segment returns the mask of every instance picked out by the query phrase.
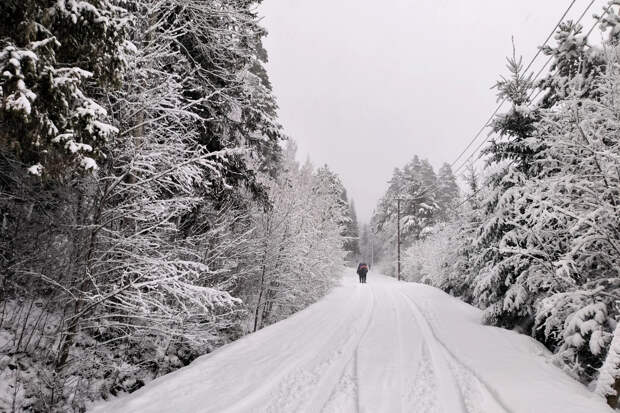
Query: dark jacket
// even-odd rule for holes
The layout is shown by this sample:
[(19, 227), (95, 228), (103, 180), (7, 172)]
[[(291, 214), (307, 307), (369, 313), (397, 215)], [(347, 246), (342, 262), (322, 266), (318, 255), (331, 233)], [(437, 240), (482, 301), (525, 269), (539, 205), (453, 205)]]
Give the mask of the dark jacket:
[(357, 274), (360, 275), (364, 275), (368, 273), (369, 269), (368, 265), (365, 263), (360, 263), (358, 266), (357, 270)]

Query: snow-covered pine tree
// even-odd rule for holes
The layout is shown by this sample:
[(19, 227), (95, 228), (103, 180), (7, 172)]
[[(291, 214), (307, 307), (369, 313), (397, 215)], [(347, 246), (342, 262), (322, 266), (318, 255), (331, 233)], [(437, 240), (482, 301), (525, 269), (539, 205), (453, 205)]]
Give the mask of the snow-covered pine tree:
[[(553, 58), (547, 76), (540, 80), (537, 85), (544, 93), (539, 105), (547, 108), (552, 106), (557, 102), (567, 97), (571, 92), (571, 83), (580, 82), (579, 89), (584, 98), (592, 95), (594, 86), (593, 82), (604, 69), (605, 59), (599, 47), (591, 47), (580, 24), (568, 20), (560, 25), (555, 36), (557, 45), (547, 45), (542, 49), (544, 54)], [(604, 27), (613, 22), (608, 18), (603, 18), (601, 22)]]
[(345, 236), (345, 244), (344, 248), (348, 253), (347, 261), (351, 262), (358, 261), (360, 256), (360, 236), (358, 222), (353, 199), (348, 204), (345, 215), (348, 221), (345, 225), (345, 230), (343, 235)]
[(469, 185), (469, 202), (456, 204), (458, 200), (458, 188), (449, 169), (444, 167), (439, 179), (449, 183), (444, 186), (440, 185), (438, 192), (440, 200), (443, 188), (453, 189), (442, 194), (453, 193), (450, 197), (443, 198), (449, 207), (449, 212), (444, 219), (442, 214), (438, 223), (432, 227), (427, 236), (414, 242), (406, 251), (404, 255), (404, 276), (411, 280), (416, 280), (433, 285), (469, 303), (474, 302), (473, 285), (478, 263), (477, 250), (475, 246), (476, 234), (480, 224), (482, 212), (478, 206), (479, 198), (483, 196), (483, 192), (478, 186), (478, 177), (473, 167), (469, 167), (465, 180)]
[(426, 160), (420, 160), (419, 156), (415, 156), (401, 169), (395, 169), (386, 192), (379, 202), (372, 220), (372, 226), (376, 229), (377, 241), (376, 260), (382, 262), (383, 270), (389, 274), (394, 274), (396, 260), (397, 204), (397, 199), (401, 199), (401, 239), (403, 251), (414, 241), (423, 237), (437, 221), (439, 217), (440, 210), (437, 200), (437, 193), (432, 189), (437, 187), (437, 177), (430, 163)]
[[(222, 177), (229, 155), (236, 155), (237, 146), (212, 152), (200, 142), (202, 118), (189, 108), (204, 100), (190, 97), (187, 91), (200, 83), (193, 60), (176, 50), (180, 27), (168, 24), (171, 10), (166, 3), (134, 2), (136, 9), (132, 38), (137, 48), (128, 60), (125, 88), (111, 94), (111, 111), (121, 135), (106, 152), (106, 160), (99, 172), (86, 184), (91, 201), (84, 205), (88, 221), (74, 228), (80, 238), (71, 273), (67, 279), (73, 283), (73, 294), (65, 298), (62, 334), (55, 362), (56, 377), (60, 379), (73, 376), (95, 365), (100, 365), (78, 391), (85, 397), (123, 390), (133, 390), (136, 382), (144, 382), (180, 366), (222, 342), (219, 330), (231, 327), (239, 301), (234, 299), (216, 279), (203, 250), (217, 228), (213, 225), (205, 231), (183, 231), (186, 216), (206, 204), (201, 194), (216, 185), (227, 185)], [(130, 368), (119, 369), (116, 360), (120, 357)], [(69, 357), (78, 350), (81, 358)], [(61, 390), (59, 396), (72, 397)], [(135, 364), (128, 361), (137, 357), (139, 361)], [(135, 349), (136, 355), (125, 349)]]
[[(505, 248), (518, 247), (516, 239), (511, 238), (512, 231), (521, 224), (512, 215), (513, 202), (519, 202), (521, 195), (511, 189), (518, 186), (532, 174), (532, 160), (535, 150), (527, 141), (534, 131), (534, 124), (538, 118), (537, 112), (529, 107), (529, 99), (533, 86), (531, 74), (523, 73), (522, 59), (517, 58), (514, 52), (507, 65), (511, 78), (503, 78), (497, 82), (498, 99), (506, 99), (511, 105), (509, 112), (496, 116), (492, 125), (493, 132), (498, 135), (482, 152), (487, 155), (489, 163), (498, 165), (496, 172), (490, 175), (486, 184), (491, 187), (481, 206), (485, 215), (480, 222), (482, 223), (476, 245), (477, 255), (485, 258), (478, 261), (479, 265), (476, 271), (475, 295), (480, 305), (485, 308), (485, 320), (490, 323), (511, 328), (519, 325), (526, 329), (532, 324), (534, 316), (530, 306), (504, 306), (504, 299), (514, 281), (527, 267), (527, 263), (507, 260), (505, 254)], [(505, 247), (501, 247), (499, 243), (506, 243)], [(529, 296), (530, 304), (533, 297)]]
[(350, 263), (354, 263), (358, 258), (360, 253), (359, 242), (359, 230), (356, 213), (353, 200), (349, 200), (346, 189), (339, 176), (329, 169), (328, 165), (325, 165), (316, 172), (321, 176), (323, 180), (329, 181), (334, 191), (340, 194), (340, 207), (344, 212), (340, 224), (343, 228), (342, 235), (345, 239), (344, 244), (344, 248), (347, 253), (346, 260)]
[(106, 110), (102, 105), (100, 91), (120, 81), (125, 65), (124, 59), (127, 25), (126, 13), (107, 0), (80, 1), (26, 0), (7, 0), (0, 3), (0, 74), (0, 149), (22, 163), (32, 175), (65, 176), (70, 170), (91, 171), (96, 169), (107, 141), (118, 131), (108, 123)]
[[(618, 18), (614, 13), (602, 19), (604, 28), (610, 31), (608, 40), (602, 49), (588, 44), (579, 26), (570, 23), (563, 24), (558, 33), (558, 46), (545, 48), (545, 53), (554, 57), (551, 74), (539, 85), (547, 94), (537, 105), (529, 101), (533, 86), (530, 75), (522, 73), (520, 62), (513, 57), (509, 62), (511, 77), (497, 82), (500, 98), (506, 98), (513, 105), (508, 113), (498, 116), (493, 123), (494, 132), (499, 135), (485, 151), (490, 165), (482, 188), (474, 174), (469, 178), (474, 195), (459, 218), (467, 217), (459, 227), (472, 229), (457, 234), (458, 256), (447, 261), (455, 263), (455, 278), (451, 279), (448, 272), (435, 268), (440, 277), (426, 277), (431, 283), (484, 308), (486, 321), (511, 328), (517, 327), (539, 339), (556, 354), (556, 360), (570, 372), (586, 382), (594, 380), (606, 357), (609, 361), (598, 380), (601, 395), (609, 396), (617, 378), (616, 372), (608, 375), (609, 363), (615, 368), (613, 350), (609, 350), (613, 331), (619, 317), (618, 232), (619, 164), (616, 141), (617, 130), (618, 72), (617, 66)], [(433, 263), (434, 250), (422, 242), (417, 251), (408, 251), (409, 264), (421, 269)], [(432, 244), (442, 233), (441, 229), (427, 239)]]
[(557, 354), (557, 359), (570, 371), (585, 381), (592, 380), (603, 361), (619, 309), (613, 298), (618, 296), (618, 206), (618, 156), (613, 137), (617, 128), (617, 86), (618, 78), (613, 47), (610, 43), (604, 56), (603, 71), (585, 81), (579, 72), (572, 73), (573, 78), (563, 77), (563, 89), (559, 95), (545, 102), (553, 107), (535, 110), (538, 120), (528, 123), (528, 134), (513, 139), (514, 143), (504, 148), (502, 155), (511, 161), (495, 179), (491, 198), (487, 199), (479, 256), (483, 265), (476, 279), (476, 290), (489, 322), (510, 327), (520, 326), (542, 341)]
[(617, 120), (620, 110), (617, 103), (620, 74), (617, 68), (615, 52), (608, 48), (606, 70), (596, 81), (592, 89), (594, 98), (583, 98), (579, 82), (573, 83), (574, 93), (546, 112), (540, 126), (538, 139), (546, 145), (538, 160), (541, 173), (527, 186), (526, 191), (534, 187), (539, 191), (533, 198), (529, 211), (535, 209), (539, 211), (529, 221), (536, 224), (533, 233), (554, 232), (547, 242), (541, 238), (555, 253), (552, 263), (555, 283), (554, 293), (540, 303), (537, 316), (537, 324), (544, 328), (544, 341), (558, 352), (558, 356), (582, 378), (591, 380), (601, 363), (612, 335), (612, 329), (620, 313), (616, 299), (620, 294), (620, 237), (617, 230), (620, 224), (620, 178), (618, 174), (620, 156), (615, 137), (620, 130), (620, 124)]
[(599, 372), (596, 389), (597, 394), (605, 398), (610, 406), (614, 408), (620, 407), (620, 322), (618, 322), (604, 363)]
[[(127, 13), (106, 0), (88, 1), (7, 1), (0, 4), (0, 132), (0, 168), (2, 172), (0, 206), (3, 222), (0, 238), (0, 285), (4, 311), (0, 325), (10, 335), (23, 338), (13, 342), (12, 354), (21, 367), (14, 374), (38, 379), (23, 383), (13, 402), (13, 409), (28, 408), (43, 411), (65, 405), (62, 377), (52, 375), (63, 318), (62, 309), (78, 284), (87, 274), (76, 277), (76, 255), (85, 245), (86, 238), (79, 228), (91, 222), (88, 213), (92, 204), (92, 177), (104, 162), (106, 149), (117, 133), (105, 108), (109, 91), (119, 87), (126, 67), (125, 57), (130, 46), (126, 41), (129, 24)], [(82, 401), (77, 397), (76, 406)]]
[(198, 83), (185, 89), (186, 96), (195, 102), (188, 109), (200, 119), (200, 143), (212, 152), (230, 148), (245, 148), (245, 152), (231, 153), (226, 160), (222, 159), (226, 167), (222, 172), (228, 185), (218, 186), (208, 195), (212, 197), (217, 193), (222, 196), (229, 195), (232, 188), (244, 186), (258, 196), (262, 196), (262, 190), (256, 179), (255, 167), (259, 170), (275, 174), (275, 167), (280, 156), (280, 142), (284, 137), (276, 115), (277, 106), (271, 91), (271, 85), (263, 65), (267, 60), (267, 54), (262, 45), (262, 39), (266, 32), (260, 25), (255, 6), (258, 1), (241, 2), (236, 0), (213, 2), (198, 0), (167, 0), (167, 7), (174, 18), (174, 25), (185, 29), (174, 46), (178, 54), (186, 56), (193, 64), (193, 76)]
[(447, 220), (451, 212), (451, 208), (458, 202), (460, 191), (451, 167), (448, 163), (444, 163), (440, 168), (437, 175), (437, 182), (438, 186), (437, 191), (437, 203), (441, 211), (441, 219)]

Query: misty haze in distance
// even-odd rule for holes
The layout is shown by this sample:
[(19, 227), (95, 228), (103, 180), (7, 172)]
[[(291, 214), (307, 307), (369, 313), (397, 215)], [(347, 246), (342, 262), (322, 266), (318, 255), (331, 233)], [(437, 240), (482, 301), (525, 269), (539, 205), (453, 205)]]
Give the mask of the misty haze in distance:
[[(359, 219), (367, 223), (395, 167), (401, 167), (416, 154), (429, 160), (437, 170), (443, 162), (452, 162), (488, 118), (496, 105), (495, 90), (490, 90), (501, 74), (507, 74), (505, 58), (512, 54), (512, 35), (518, 53), (527, 62), (532, 58), (566, 8), (566, 0), (523, 0), (519, 1), (457, 0), (389, 0), (379, 4), (369, 0), (265, 0), (259, 10), (269, 34), (264, 42), (270, 58), (267, 66), (279, 106), (279, 115), (285, 131), (299, 146), (298, 158), (302, 161), (309, 157), (316, 166), (326, 163), (340, 175), (355, 204)], [(578, 3), (567, 16), (576, 20), (585, 6)], [(606, 1), (597, 0), (591, 10), (599, 14)], [(538, 59), (531, 70), (537, 71), (545, 59)], [(589, 26), (593, 19), (588, 15), (583, 24)]]
[(618, 413), (620, 406), (620, 0), (0, 0), (0, 412), (179, 413), (404, 413)]

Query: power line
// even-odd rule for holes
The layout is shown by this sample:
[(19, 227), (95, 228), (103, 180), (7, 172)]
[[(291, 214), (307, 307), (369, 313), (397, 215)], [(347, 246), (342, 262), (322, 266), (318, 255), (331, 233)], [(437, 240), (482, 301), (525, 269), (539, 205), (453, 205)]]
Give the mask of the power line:
[[(529, 70), (536, 59), (540, 54), (545, 45), (548, 43), (557, 29), (561, 24), (576, 2), (576, 0), (573, 0), (568, 7), (555, 26), (551, 31), (545, 40), (545, 41), (541, 47), (539, 47), (537, 52), (526, 68), (525, 73)], [(592, 0), (590, 4), (586, 10), (582, 15), (583, 16), (596, 0)]]
[[(611, 8), (612, 4), (610, 4), (606, 9), (602, 15), (595, 21), (585, 36), (583, 40), (587, 39), (594, 29), (601, 21), (606, 14), (608, 14)], [(538, 87), (533, 89), (528, 98), (529, 102), (534, 102), (539, 95), (544, 91)], [(544, 70), (553, 59), (553, 57), (551, 54), (544, 64), (539, 70), (533, 80), (534, 83), (540, 76)], [(592, 0), (588, 6), (581, 15), (577, 21), (579, 24), (596, 0)], [(532, 97), (538, 88), (538, 91), (532, 100)]]
[[(549, 56), (549, 57), (540, 69), (532, 81), (535, 82), (537, 80), (548, 65), (553, 59), (553, 56)], [(539, 89), (539, 91), (536, 95), (537, 98), (540, 93), (544, 90), (541, 88), (534, 88), (530, 94), (529, 93), (528, 100), (529, 102), (533, 102), (532, 97), (532, 96), (537, 89)]]
[(481, 192), (484, 187), (482, 186), (476, 190), (461, 202), (453, 207), (453, 210), (456, 211), (463, 205), (468, 202), (472, 200), (477, 194)]
[[(610, 4), (602, 14), (597, 19), (591, 27), (583, 39), (587, 39), (595, 28), (610, 11), (613, 4)], [(453, 208), (454, 210), (458, 210), (458, 208), (471, 200), (485, 188), (482, 186), (476, 190)], [(552, 57), (550, 57), (541, 69), (536, 76), (534, 80), (542, 73), (542, 71), (548, 64), (551, 61)], [(581, 20), (590, 8), (594, 2), (593, 0), (584, 12), (580, 17), (577, 23)], [(534, 98), (535, 99), (543, 90), (541, 88)]]
[[(506, 102), (508, 98), (503, 98), (493, 112), (487, 121), (485, 122), (465, 148), (450, 165), (452, 169), (458, 161), (468, 150), (475, 142), (497, 114), (501, 108)], [(543, 44), (539, 47), (537, 52), (527, 65), (525, 73), (530, 69), (535, 61), (540, 55), (544, 48), (562, 23), (576, 2), (576, 0), (572, 0), (568, 7), (564, 12), (552, 30), (546, 38)], [(482, 147), (486, 143), (491, 139), (490, 135), (488, 138), (480, 142), (473, 151), (453, 173), (456, 175), (461, 171), (478, 152)], [(596, 26), (609, 11), (612, 5), (610, 4), (604, 12), (592, 26), (585, 37), (586, 40)], [(533, 83), (537, 80), (554, 57), (550, 56), (533, 78)], [(591, 0), (578, 19), (577, 24), (584, 18), (595, 2), (595, 0)], [(420, 196), (439, 189), (439, 185), (437, 184), (422, 191)], [(534, 89), (528, 98), (529, 100), (534, 92)], [(536, 97), (543, 91), (541, 89)]]
[[(611, 10), (613, 3), (608, 5), (608, 6), (602, 14), (597, 19), (593, 24), (585, 36), (584, 39), (588, 38), (594, 29)], [(481, 186), (461, 202), (452, 208), (456, 211), (460, 207), (466, 203), (470, 201), (484, 189), (484, 186)], [(552, 59), (551, 55), (550, 57), (539, 71), (535, 77), (534, 81), (538, 78), (544, 69)], [(594, 0), (592, 0), (586, 9), (582, 14), (577, 22), (578, 23), (581, 21), (594, 2)], [(543, 90), (541, 88), (534, 98), (535, 99)], [(513, 163), (515, 161), (511, 161), (509, 165)], [(530, 96), (531, 99), (531, 93)]]
[(489, 124), (497, 114), (506, 101), (506, 98), (503, 98), (499, 104), (492, 113), (491, 115), (474, 136), (465, 148), (450, 165), (452, 169), (458, 161), (467, 151), (480, 136), (484, 130), (488, 127)]
[[(508, 99), (503, 98), (500, 102), (487, 121), (485, 122), (465, 148), (450, 165), (452, 168), (480, 136)], [(527, 66), (524, 72), (526, 73), (531, 67), (558, 28), (562, 23), (564, 19), (576, 2), (576, 0), (572, 0), (568, 7), (545, 40)], [(451, 209), (455, 212), (463, 205), (476, 197), (486, 186), (482, 184), (480, 187)], [(479, 144), (476, 148), (454, 173), (457, 174), (472, 158), (491, 137), (489, 136)], [(596, 26), (611, 9), (611, 3), (601, 16), (597, 20), (585, 36), (586, 40)], [(532, 81), (535, 82), (542, 73), (546, 67), (552, 60), (553, 56), (550, 56), (537, 73)], [(583, 19), (596, 0), (591, 0), (587, 7), (582, 13), (576, 23), (578, 23)], [(421, 192), (418, 196), (422, 196), (432, 191), (439, 189), (439, 184), (435, 184)], [(399, 265), (399, 276), (400, 274), (400, 247), (399, 250), (399, 257), (398, 261)], [(530, 93), (528, 100), (532, 97)], [(514, 163), (514, 160), (508, 164)], [(543, 90), (542, 88), (539, 93)]]
[[(538, 49), (538, 51), (527, 66), (524, 72), (526, 73), (532, 66), (537, 57), (538, 57), (551, 38), (575, 3), (575, 0), (573, 0), (563, 14), (561, 18), (547, 37), (542, 45)], [(462, 169), (484, 144), (490, 140), (490, 136), (480, 144), (476, 148), (472, 153), (455, 172), (456, 173)], [(582, 13), (577, 21), (578, 24), (587, 13), (595, 2), (595, 0), (591, 0), (587, 7)], [(550, 56), (534, 78), (534, 82), (541, 75), (544, 69), (552, 59), (552, 56)], [(506, 101), (506, 98), (504, 98), (494, 113), (496, 114)], [(489, 122), (482, 126), (482, 130), (486, 129)], [(473, 142), (472, 142), (467, 146), (470, 147)]]
[(603, 13), (599, 16), (597, 20), (592, 26), (586, 35), (585, 38), (586, 39), (588, 38), (594, 29), (602, 20), (611, 10), (611, 9), (614, 4), (612, 3), (610, 3)]
[[(506, 98), (503, 98), (493, 112), (489, 118), (482, 126), (474, 136), (465, 148), (450, 165), (452, 168), (474, 143), (480, 136), (499, 111), (506, 101)], [(529, 62), (525, 70), (526, 74), (531, 67), (551, 38), (564, 19), (570, 11), (576, 2), (576, 0), (572, 0), (568, 7), (564, 12), (541, 46), (539, 47), (537, 52)], [(596, 0), (591, 0), (591, 2), (582, 15), (580, 19), (585, 15), (594, 2)]]
[[(587, 33), (584, 37), (584, 40), (588, 39), (588, 38), (594, 29), (610, 11), (613, 4), (609, 4), (602, 14), (596, 20), (592, 25)], [(540, 69), (536, 75), (533, 81), (535, 82), (540, 76), (545, 68), (546, 68), (553, 58), (553, 56), (549, 56), (549, 57), (545, 63)], [(529, 96), (528, 99), (530, 102), (534, 102), (539, 95), (544, 91), (540, 87), (532, 100), (532, 96), (536, 90), (536, 87)], [(596, 0), (592, 0), (586, 9), (581, 15), (577, 21), (578, 24), (583, 18), (587, 12), (591, 7)]]

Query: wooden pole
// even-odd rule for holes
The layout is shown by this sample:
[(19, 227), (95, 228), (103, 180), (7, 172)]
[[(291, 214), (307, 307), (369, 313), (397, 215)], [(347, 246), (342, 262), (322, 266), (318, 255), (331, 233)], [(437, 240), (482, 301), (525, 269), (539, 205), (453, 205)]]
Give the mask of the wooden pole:
[[(370, 231), (371, 251), (371, 268), (374, 268), (374, 241), (375, 233), (374, 226), (371, 220), (371, 224), (369, 227)], [(373, 219), (375, 216), (375, 210), (373, 210), (372, 215)]]
[(401, 279), (401, 257), (400, 250), (401, 246), (400, 225), (400, 204), (401, 200), (399, 197), (397, 200), (397, 277), (399, 282)]
[(374, 233), (371, 229), (371, 268), (374, 268)]

